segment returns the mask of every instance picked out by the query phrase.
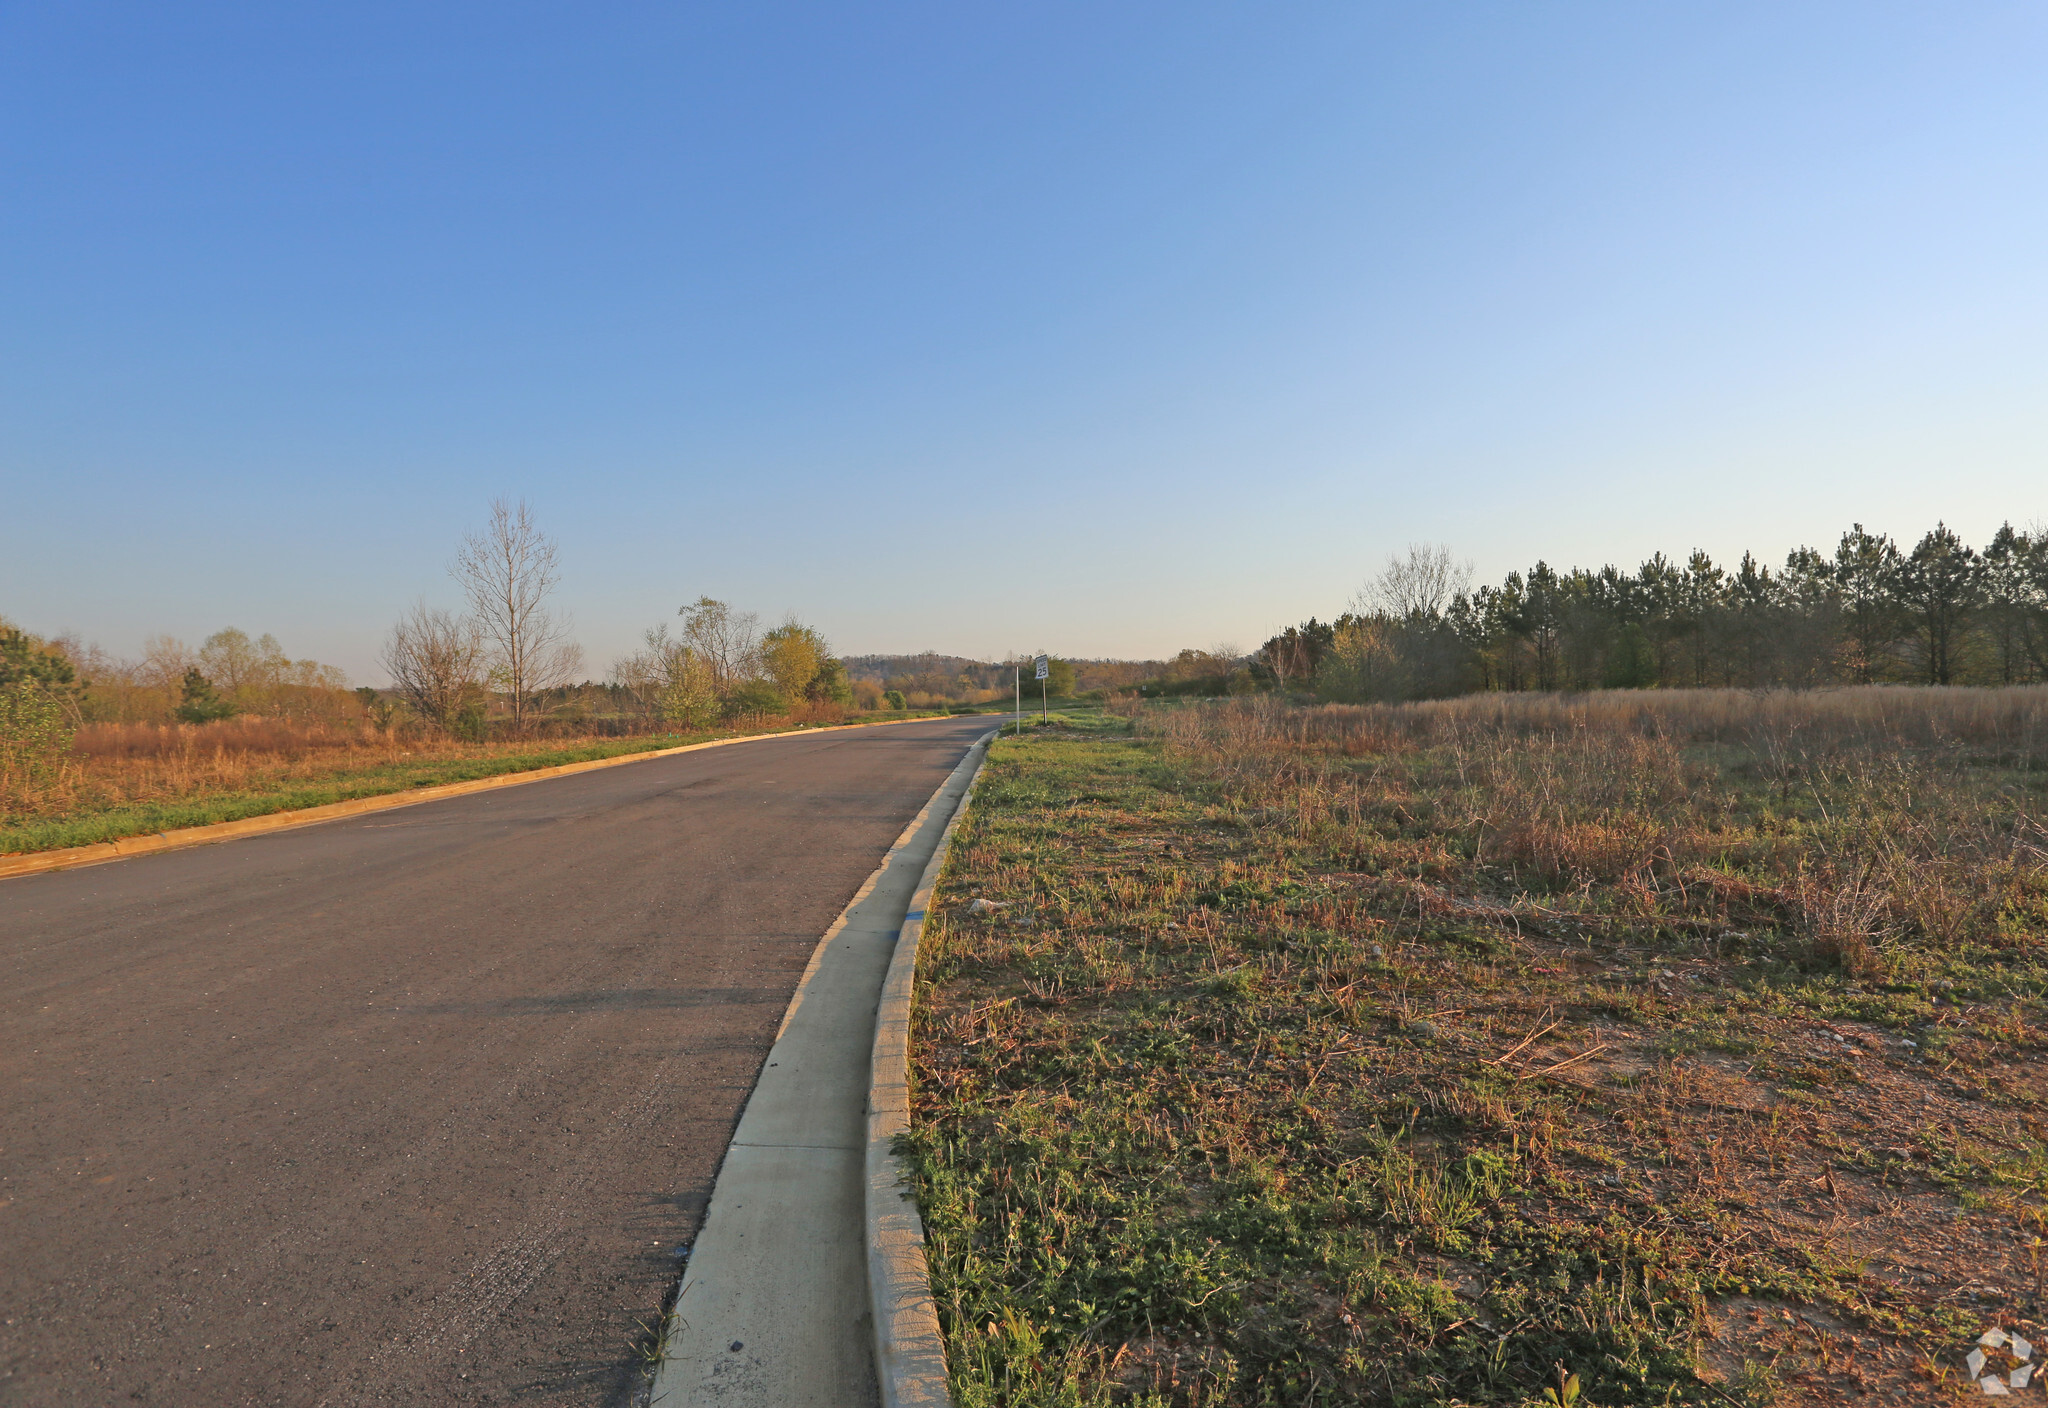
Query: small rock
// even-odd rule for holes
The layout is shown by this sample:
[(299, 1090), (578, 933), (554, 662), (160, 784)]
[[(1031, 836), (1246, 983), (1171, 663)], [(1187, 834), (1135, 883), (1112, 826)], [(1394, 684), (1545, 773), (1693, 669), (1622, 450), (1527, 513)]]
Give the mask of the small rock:
[(743, 1349), (743, 1342), (735, 1339), (730, 1346), (730, 1352), (737, 1353)]
[(1409, 1033), (1423, 1040), (1430, 1041), (1436, 1040), (1440, 1034), (1437, 1025), (1427, 1020), (1415, 1020), (1407, 1023), (1407, 1029)]

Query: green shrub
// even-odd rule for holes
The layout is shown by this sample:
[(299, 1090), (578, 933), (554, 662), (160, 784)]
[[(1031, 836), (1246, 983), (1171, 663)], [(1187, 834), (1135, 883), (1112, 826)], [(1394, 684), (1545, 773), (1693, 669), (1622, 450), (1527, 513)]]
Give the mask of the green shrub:
[(233, 704), (221, 698), (210, 680), (194, 667), (187, 670), (182, 685), (182, 702), (175, 711), (176, 717), (185, 723), (198, 724), (231, 717), (237, 712)]
[(403, 706), (400, 700), (386, 697), (383, 692), (371, 686), (362, 686), (353, 691), (366, 720), (378, 728), (389, 728), (400, 716)]
[(1033, 672), (1027, 669), (1022, 684), (1024, 693), (1027, 697), (1038, 689), (1042, 683), (1044, 697), (1067, 699), (1073, 695), (1076, 679), (1076, 672), (1071, 662), (1055, 657), (1048, 657), (1048, 678), (1042, 682), (1036, 681), (1032, 676)]
[(853, 691), (842, 661), (835, 657), (827, 657), (820, 663), (817, 674), (811, 680), (805, 690), (806, 697), (814, 701), (833, 703), (845, 706), (853, 702)]
[(76, 682), (73, 668), (69, 660), (59, 649), (0, 620), (0, 687), (10, 687), (25, 680), (40, 685), (46, 693), (55, 694), (72, 689)]
[(766, 680), (751, 680), (738, 685), (724, 701), (724, 714), (729, 718), (751, 715), (775, 714), (785, 712), (789, 706), (787, 698), (773, 682)]
[(890, 689), (884, 692), (882, 698), (886, 707), (892, 710), (903, 710), (908, 707), (905, 696), (901, 690)]
[(682, 672), (659, 696), (661, 718), (670, 728), (690, 730), (708, 726), (717, 718), (718, 701), (703, 670)]
[(1640, 625), (1630, 621), (1617, 634), (1605, 665), (1603, 682), (1608, 688), (1627, 689), (1650, 688), (1658, 682), (1658, 662), (1655, 648)]
[(447, 725), (451, 734), (461, 740), (472, 742), (486, 742), (488, 735), (488, 707), (486, 697), (481, 689), (472, 688), (464, 693), (459, 704), (450, 714)]
[(48, 770), (70, 745), (74, 732), (68, 712), (59, 698), (34, 678), (21, 678), (0, 688), (0, 781), (30, 780)]

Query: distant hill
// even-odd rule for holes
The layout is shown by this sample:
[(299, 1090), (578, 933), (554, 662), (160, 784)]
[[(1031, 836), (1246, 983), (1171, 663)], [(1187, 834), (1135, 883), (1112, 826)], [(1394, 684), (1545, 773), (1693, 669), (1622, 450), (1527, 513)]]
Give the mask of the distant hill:
[(881, 683), (899, 677), (935, 675), (956, 679), (959, 675), (1008, 669), (999, 664), (932, 652), (915, 654), (895, 655), (851, 655), (842, 657), (849, 679), (870, 679)]
[[(956, 697), (972, 692), (1010, 689), (1012, 684), (1012, 665), (1003, 661), (984, 661), (932, 652), (903, 655), (853, 655), (842, 657), (850, 680), (871, 680), (886, 688)], [(1128, 688), (1160, 674), (1167, 665), (1162, 661), (1088, 660), (1074, 659), (1078, 690)]]

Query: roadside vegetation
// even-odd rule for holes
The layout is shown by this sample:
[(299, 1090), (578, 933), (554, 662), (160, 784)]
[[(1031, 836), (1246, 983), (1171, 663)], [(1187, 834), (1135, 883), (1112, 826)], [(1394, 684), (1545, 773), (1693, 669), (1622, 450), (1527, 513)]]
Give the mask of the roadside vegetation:
[[(482, 528), (462, 539), (448, 569), (460, 604), (419, 599), (391, 626), (378, 659), (387, 684), (354, 686), (337, 667), (288, 655), (276, 638), (226, 626), (195, 647), (168, 635), (148, 636), (138, 658), (122, 658), (74, 635), (38, 636), (0, 616), (0, 854), (52, 849), (749, 732), (1002, 709), (1014, 700), (1021, 654), (993, 663), (935, 654), (841, 658), (818, 630), (791, 615), (775, 625), (725, 601), (702, 596), (641, 632), (640, 642), (595, 680), (555, 597), (561, 571), (557, 549), (525, 504), (496, 501)], [(1129, 688), (1180, 668), (1163, 661), (1075, 661), (1053, 658), (1044, 698)]]
[[(0, 855), (57, 849), (446, 784), (749, 734), (780, 732), (841, 722), (835, 714), (803, 720), (784, 715), (721, 728), (614, 736), (563, 735), (471, 742), (459, 738), (359, 727), (292, 726), (245, 718), (202, 726), (91, 726), (79, 733), (64, 764), (29, 788), (16, 788), (0, 832)], [(893, 716), (876, 713), (864, 717), (880, 722)]]
[[(2048, 1177), (2048, 690), (1867, 688), (1823, 692), (1663, 691), (1481, 696), (1421, 704), (1297, 707), (1269, 698), (1075, 711), (994, 747), (927, 928), (915, 1029), (916, 1113), (908, 1141), (959, 1405), (1672, 1404), (1928, 1403), (1979, 1395), (1964, 1357), (1992, 1326), (2042, 1340)], [(2006, 1348), (1989, 1348), (1982, 1372), (2020, 1370)]]
[(1336, 702), (1398, 701), (1489, 691), (1744, 687), (1806, 687), (1882, 683), (2001, 685), (2048, 682), (2048, 525), (2021, 531), (2007, 523), (1979, 550), (1939, 523), (1909, 548), (1855, 523), (1830, 552), (1799, 546), (1776, 570), (1747, 552), (1732, 570), (1696, 548), (1682, 563), (1658, 553), (1632, 573), (1612, 566), (1559, 570), (1545, 562), (1472, 589), (1471, 569), (1443, 545), (1413, 545), (1368, 583), (1345, 613), (1328, 623), (1312, 618), (1268, 640), (1246, 663), (1258, 685)]
[(644, 633), (642, 647), (616, 662), (603, 682), (577, 681), (584, 659), (551, 601), (559, 576), (555, 548), (524, 506), (499, 502), (482, 530), (464, 540), (450, 570), (466, 609), (417, 603), (393, 626), (381, 655), (392, 686), (350, 688), (341, 670), (290, 657), (275, 638), (226, 627), (194, 649), (170, 637), (151, 637), (140, 660), (121, 659), (75, 637), (40, 638), (0, 618), (0, 854), (45, 850), (746, 733), (917, 716), (934, 710), (875, 690), (860, 698), (823, 635), (793, 618), (765, 629), (757, 616), (704, 597)]

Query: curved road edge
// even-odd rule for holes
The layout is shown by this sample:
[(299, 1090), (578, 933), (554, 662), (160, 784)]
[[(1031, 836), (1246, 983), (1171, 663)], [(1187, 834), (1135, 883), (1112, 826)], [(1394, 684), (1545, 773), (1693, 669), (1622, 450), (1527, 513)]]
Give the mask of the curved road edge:
[[(817, 944), (731, 1139), (677, 1294), (648, 1400), (661, 1408), (707, 1405), (946, 1403), (943, 1356), (940, 1352), (936, 1398), (885, 1397), (904, 1375), (878, 1362), (878, 1335), (885, 1320), (898, 1335), (896, 1315), (871, 1314), (869, 1195), (873, 1062), (884, 983), (937, 873), (933, 867), (997, 731), (993, 729), (970, 747)], [(926, 1311), (932, 1313), (919, 1242), (917, 1263)]]
[(382, 794), (296, 810), (288, 809), (235, 820), (52, 850), (0, 856), (0, 879), (79, 867), (301, 827), (351, 817), (717, 747), (852, 729), (922, 723), (953, 716), (868, 722), (747, 735), (514, 772), (431, 787)]

